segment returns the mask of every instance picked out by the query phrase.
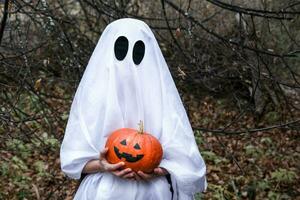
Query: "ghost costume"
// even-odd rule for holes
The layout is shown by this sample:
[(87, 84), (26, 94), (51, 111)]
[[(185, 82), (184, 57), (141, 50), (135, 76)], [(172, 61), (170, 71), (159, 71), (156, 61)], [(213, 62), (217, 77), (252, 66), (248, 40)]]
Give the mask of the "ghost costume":
[(163, 148), (163, 158), (159, 166), (165, 168), (170, 174), (173, 192), (170, 191), (170, 185), (165, 176), (158, 177), (148, 181), (135, 181), (122, 179), (107, 172), (101, 172), (87, 175), (82, 181), (74, 199), (83, 200), (161, 200), (175, 199), (184, 200), (193, 199), (193, 194), (206, 190), (206, 180), (205, 175), (206, 167), (197, 147), (191, 126), (177, 90), (159, 46), (150, 28), (142, 21), (127, 18), (114, 21), (106, 27), (92, 55), (76, 92), (72, 105), (60, 153), (62, 171), (70, 177), (76, 179), (80, 179), (84, 166), (88, 161), (99, 158), (100, 151), (104, 148), (107, 138), (114, 130), (125, 127), (137, 129), (140, 119), (144, 122), (144, 131), (150, 133), (159, 140)]

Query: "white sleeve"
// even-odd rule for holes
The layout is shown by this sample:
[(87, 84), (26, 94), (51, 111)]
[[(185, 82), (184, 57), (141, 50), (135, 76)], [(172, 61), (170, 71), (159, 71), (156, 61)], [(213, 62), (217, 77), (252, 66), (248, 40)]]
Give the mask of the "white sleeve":
[[(171, 175), (172, 182), (176, 181), (177, 191), (178, 195), (184, 195), (191, 196), (198, 192), (202, 192), (206, 189), (207, 185), (206, 180), (206, 167), (204, 161), (201, 156), (197, 147), (192, 130), (188, 127), (184, 126), (176, 115), (168, 119), (171, 121), (165, 122), (169, 125), (165, 126), (164, 127), (163, 132), (162, 143), (164, 153), (163, 158), (160, 164), (160, 167), (166, 168)], [(170, 126), (171, 123), (174, 126)]]
[(96, 150), (91, 142), (89, 137), (86, 136), (86, 128), (84, 122), (81, 121), (80, 116), (80, 108), (78, 100), (78, 90), (72, 104), (70, 113), (66, 129), (65, 134), (61, 147), (60, 152), (61, 168), (64, 173), (71, 178), (78, 179), (81, 177), (82, 170), (87, 162), (93, 159), (97, 159), (99, 155), (99, 151)]

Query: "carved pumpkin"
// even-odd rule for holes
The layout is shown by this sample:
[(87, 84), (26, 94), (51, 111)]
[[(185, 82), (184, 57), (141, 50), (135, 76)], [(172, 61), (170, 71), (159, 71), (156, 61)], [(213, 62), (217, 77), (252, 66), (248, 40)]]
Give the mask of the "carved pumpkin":
[(130, 168), (135, 171), (141, 171), (151, 173), (154, 168), (158, 166), (162, 158), (163, 151), (161, 145), (157, 139), (148, 133), (144, 133), (142, 124), (141, 122), (139, 131), (134, 129), (126, 128), (119, 129), (113, 132), (109, 137), (106, 143), (106, 147), (108, 147), (107, 158), (108, 162), (113, 163), (124, 162), (125, 164), (124, 168)]

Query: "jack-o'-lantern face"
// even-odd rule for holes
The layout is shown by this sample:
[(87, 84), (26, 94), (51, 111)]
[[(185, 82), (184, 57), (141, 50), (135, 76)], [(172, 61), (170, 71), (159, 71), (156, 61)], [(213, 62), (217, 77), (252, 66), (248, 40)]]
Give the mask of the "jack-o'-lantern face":
[[(114, 151), (116, 155), (120, 160), (125, 159), (125, 161), (130, 162), (136, 162), (142, 159), (145, 156), (142, 154), (138, 154), (135, 156), (134, 157), (132, 153), (133, 151), (137, 151), (137, 153), (139, 153), (141, 149), (140, 145), (137, 142), (133, 147), (128, 145), (127, 144), (126, 139), (123, 139), (120, 143), (121, 146), (119, 148), (116, 146), (114, 146)], [(124, 151), (120, 151), (121, 148)]]
[(135, 171), (139, 171), (140, 170), (146, 172), (152, 172), (154, 168), (158, 166), (162, 158), (162, 148), (158, 140), (150, 134), (139, 131), (133, 129), (124, 128), (117, 130), (110, 135), (105, 146), (108, 147), (108, 152), (106, 157), (109, 162), (114, 164), (120, 162), (125, 162), (125, 168), (130, 168)]

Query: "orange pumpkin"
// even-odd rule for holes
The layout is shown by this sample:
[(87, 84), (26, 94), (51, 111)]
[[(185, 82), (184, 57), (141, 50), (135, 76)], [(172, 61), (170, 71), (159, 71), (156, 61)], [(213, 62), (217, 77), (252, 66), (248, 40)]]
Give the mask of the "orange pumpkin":
[(154, 137), (150, 134), (143, 131), (143, 126), (141, 122), (140, 126), (140, 130), (137, 130), (129, 128), (122, 128), (115, 131), (110, 135), (106, 143), (106, 147), (108, 147), (108, 150), (106, 158), (110, 163), (114, 164), (120, 162), (124, 162), (125, 164), (124, 168), (130, 168), (135, 171), (141, 171), (150, 173), (158, 166), (162, 158), (163, 151), (160, 142)]

